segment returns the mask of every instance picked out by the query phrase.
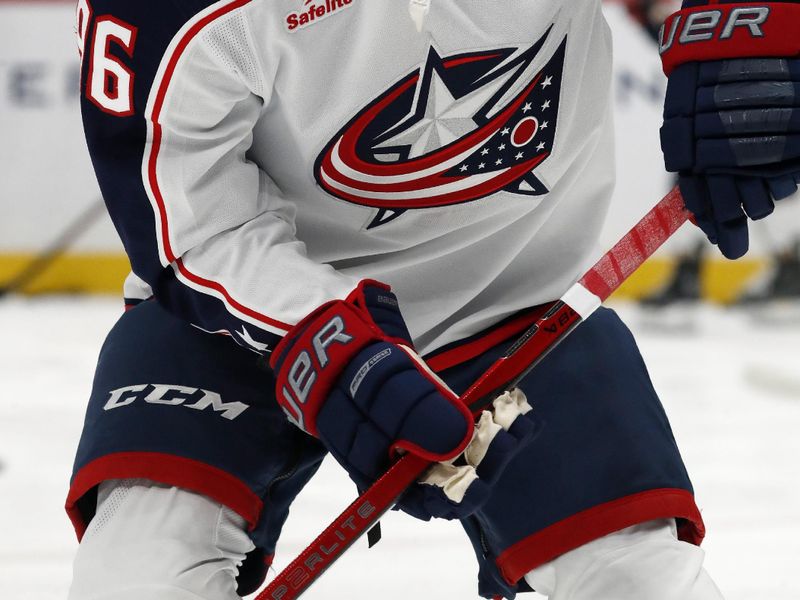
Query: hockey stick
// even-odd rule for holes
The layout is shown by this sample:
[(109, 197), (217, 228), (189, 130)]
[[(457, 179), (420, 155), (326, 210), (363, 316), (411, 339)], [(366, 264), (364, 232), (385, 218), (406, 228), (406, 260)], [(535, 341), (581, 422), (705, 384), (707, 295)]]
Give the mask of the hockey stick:
[(58, 259), (83, 235), (94, 225), (105, 212), (105, 203), (101, 197), (93, 201), (59, 233), (57, 237), (39, 254), (18, 273), (9, 280), (0, 286), (0, 297), (21, 291), (34, 281)]
[[(513, 387), (583, 320), (591, 314), (690, 217), (676, 187), (647, 214), (533, 325), (462, 395), (461, 399), (475, 412), (490, 404), (497, 395)], [(405, 454), (384, 475), (362, 494), (262, 591), (255, 600), (292, 600), (298, 597), (396, 502), (405, 489), (421, 476), (431, 463), (413, 454)]]

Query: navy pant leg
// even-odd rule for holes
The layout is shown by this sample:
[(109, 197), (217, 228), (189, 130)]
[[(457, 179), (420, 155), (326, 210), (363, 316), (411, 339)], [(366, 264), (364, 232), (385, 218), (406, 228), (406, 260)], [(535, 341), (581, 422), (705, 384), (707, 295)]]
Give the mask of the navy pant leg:
[[(528, 571), (594, 539), (631, 525), (659, 518), (678, 518), (683, 539), (698, 543), (703, 537), (703, 524), (693, 498), (692, 487), (663, 408), (653, 388), (646, 367), (630, 332), (612, 310), (602, 308), (580, 326), (520, 383), (537, 417), (543, 424), (542, 433), (516, 457), (495, 486), (490, 501), (473, 517), (463, 522), (481, 563), (481, 591), (484, 596), (501, 593), (509, 597), (516, 589), (516, 584)], [(506, 349), (503, 343), (477, 359), (439, 373), (460, 393)]]
[(317, 469), (325, 453), (321, 444), (289, 423), (274, 399), (274, 379), (263, 358), (238, 346), (225, 336), (207, 334), (168, 314), (156, 301), (147, 301), (125, 313), (111, 330), (101, 350), (67, 500), (67, 509), (80, 538), (95, 510), (96, 486), (107, 479), (144, 478), (202, 493), (232, 508), (247, 520), (251, 536), (258, 549), (253, 580), (247, 586), (241, 584), (252, 566), (246, 565), (240, 576), (240, 590), (260, 584), (293, 499)]

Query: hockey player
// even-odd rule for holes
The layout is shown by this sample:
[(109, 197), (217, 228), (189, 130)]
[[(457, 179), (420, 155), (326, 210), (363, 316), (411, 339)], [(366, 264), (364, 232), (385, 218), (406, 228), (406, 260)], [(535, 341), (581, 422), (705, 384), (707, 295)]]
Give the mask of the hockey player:
[[(66, 506), (81, 539), (70, 600), (232, 600), (253, 591), (263, 581), (290, 504), (329, 451), (361, 488), (383, 473), (399, 450), (443, 462), (402, 498), (399, 507), (418, 518), (459, 518), (477, 553), (480, 594), (508, 596), (533, 588), (554, 600), (720, 599), (702, 565), (703, 524), (668, 423), (630, 334), (611, 310), (598, 311), (475, 426), (456, 396), (588, 265), (611, 191), (610, 44), (598, 0), (477, 2), (345, 0), (171, 0), (160, 3), (79, 0), (78, 22), (85, 130), (97, 176), (135, 272), (125, 287), (131, 307), (114, 327), (102, 348)], [(769, 15), (740, 13), (713, 5), (721, 19), (680, 18), (666, 54), (676, 90), (691, 97), (708, 80), (697, 66), (718, 39), (733, 36), (742, 55), (775, 34)], [(674, 94), (665, 134), (668, 162), (700, 186), (722, 152), (726, 129), (717, 127), (711, 162), (690, 123), (699, 106), (678, 104)], [(729, 253), (741, 253), (744, 224), (731, 209), (720, 215), (715, 185), (691, 198), (700, 221)], [(748, 62), (747, 81), (777, 76), (774, 62)], [(759, 159), (765, 171), (779, 170), (786, 158), (773, 143)], [(796, 6), (774, 4), (784, 26)], [(755, 107), (768, 102), (759, 88), (747, 95)], [(753, 200), (763, 215), (768, 199), (766, 189)], [(746, 152), (750, 165), (760, 146)]]

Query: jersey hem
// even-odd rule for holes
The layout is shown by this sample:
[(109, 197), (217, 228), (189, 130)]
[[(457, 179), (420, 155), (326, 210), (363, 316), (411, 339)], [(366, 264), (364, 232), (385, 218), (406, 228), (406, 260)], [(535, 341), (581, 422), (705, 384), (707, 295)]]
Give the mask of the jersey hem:
[(427, 354), (423, 357), (426, 363), (433, 371), (438, 373), (457, 366), (483, 355), (488, 350), (526, 330), (544, 314), (550, 305), (546, 304), (526, 309), (509, 317), (470, 337), (450, 343), (445, 346)]
[(693, 496), (689, 491), (675, 488), (664, 488), (635, 494), (602, 504), (569, 517), (523, 539), (502, 552), (495, 562), (505, 581), (514, 586), (530, 571), (553, 560), (559, 556), (597, 539), (625, 528), (649, 521), (668, 518), (678, 519), (678, 536), (680, 540), (699, 546), (705, 535), (705, 526)]
[(81, 501), (87, 493), (104, 481), (112, 479), (149, 479), (159, 483), (176, 486), (205, 495), (229, 508), (244, 518), (251, 532), (259, 521), (264, 502), (241, 480), (218, 468), (195, 460), (159, 452), (120, 452), (107, 455), (92, 461), (78, 470), (72, 480), (64, 507), (80, 542), (93, 515)]

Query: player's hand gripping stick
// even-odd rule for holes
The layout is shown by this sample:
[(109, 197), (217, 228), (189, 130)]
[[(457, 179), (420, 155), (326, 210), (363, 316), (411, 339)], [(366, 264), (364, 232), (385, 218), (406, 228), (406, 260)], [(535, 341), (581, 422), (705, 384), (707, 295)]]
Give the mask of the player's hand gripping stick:
[(682, 9), (666, 19), (661, 36), (661, 55), (668, 82), (661, 139), (667, 170), (678, 173), (679, 185), (687, 207), (693, 212), (697, 224), (726, 257), (733, 259), (743, 256), (749, 247), (748, 219), (763, 219), (774, 211), (774, 202), (792, 196), (800, 183), (800, 39), (797, 34), (800, 23), (800, 0), (752, 3), (746, 0), (684, 0)]
[[(649, 212), (533, 325), (460, 397), (473, 413), (479, 413), (500, 394), (511, 389), (583, 320), (590, 315), (690, 217), (679, 191), (676, 187)], [(257, 596), (255, 600), (292, 600), (299, 597), (312, 583), (388, 510), (392, 507), (407, 488), (420, 478), (433, 464), (419, 455), (408, 453), (401, 458), (334, 521)]]
[(427, 474), (423, 485), (417, 486), (399, 502), (402, 509), (420, 519), (442, 518), (461, 519), (479, 509), (490, 496), (491, 486), (522, 447), (533, 438), (537, 430), (523, 393), (506, 394), (494, 401), (495, 411), (485, 411), (477, 423), (470, 409), (429, 368), (415, 351), (396, 299), (387, 285), (366, 279), (346, 300), (334, 300), (318, 308), (290, 330), (272, 355), (278, 402), (295, 425), (319, 439), (362, 491), (385, 473), (400, 452), (415, 454), (438, 467)]

